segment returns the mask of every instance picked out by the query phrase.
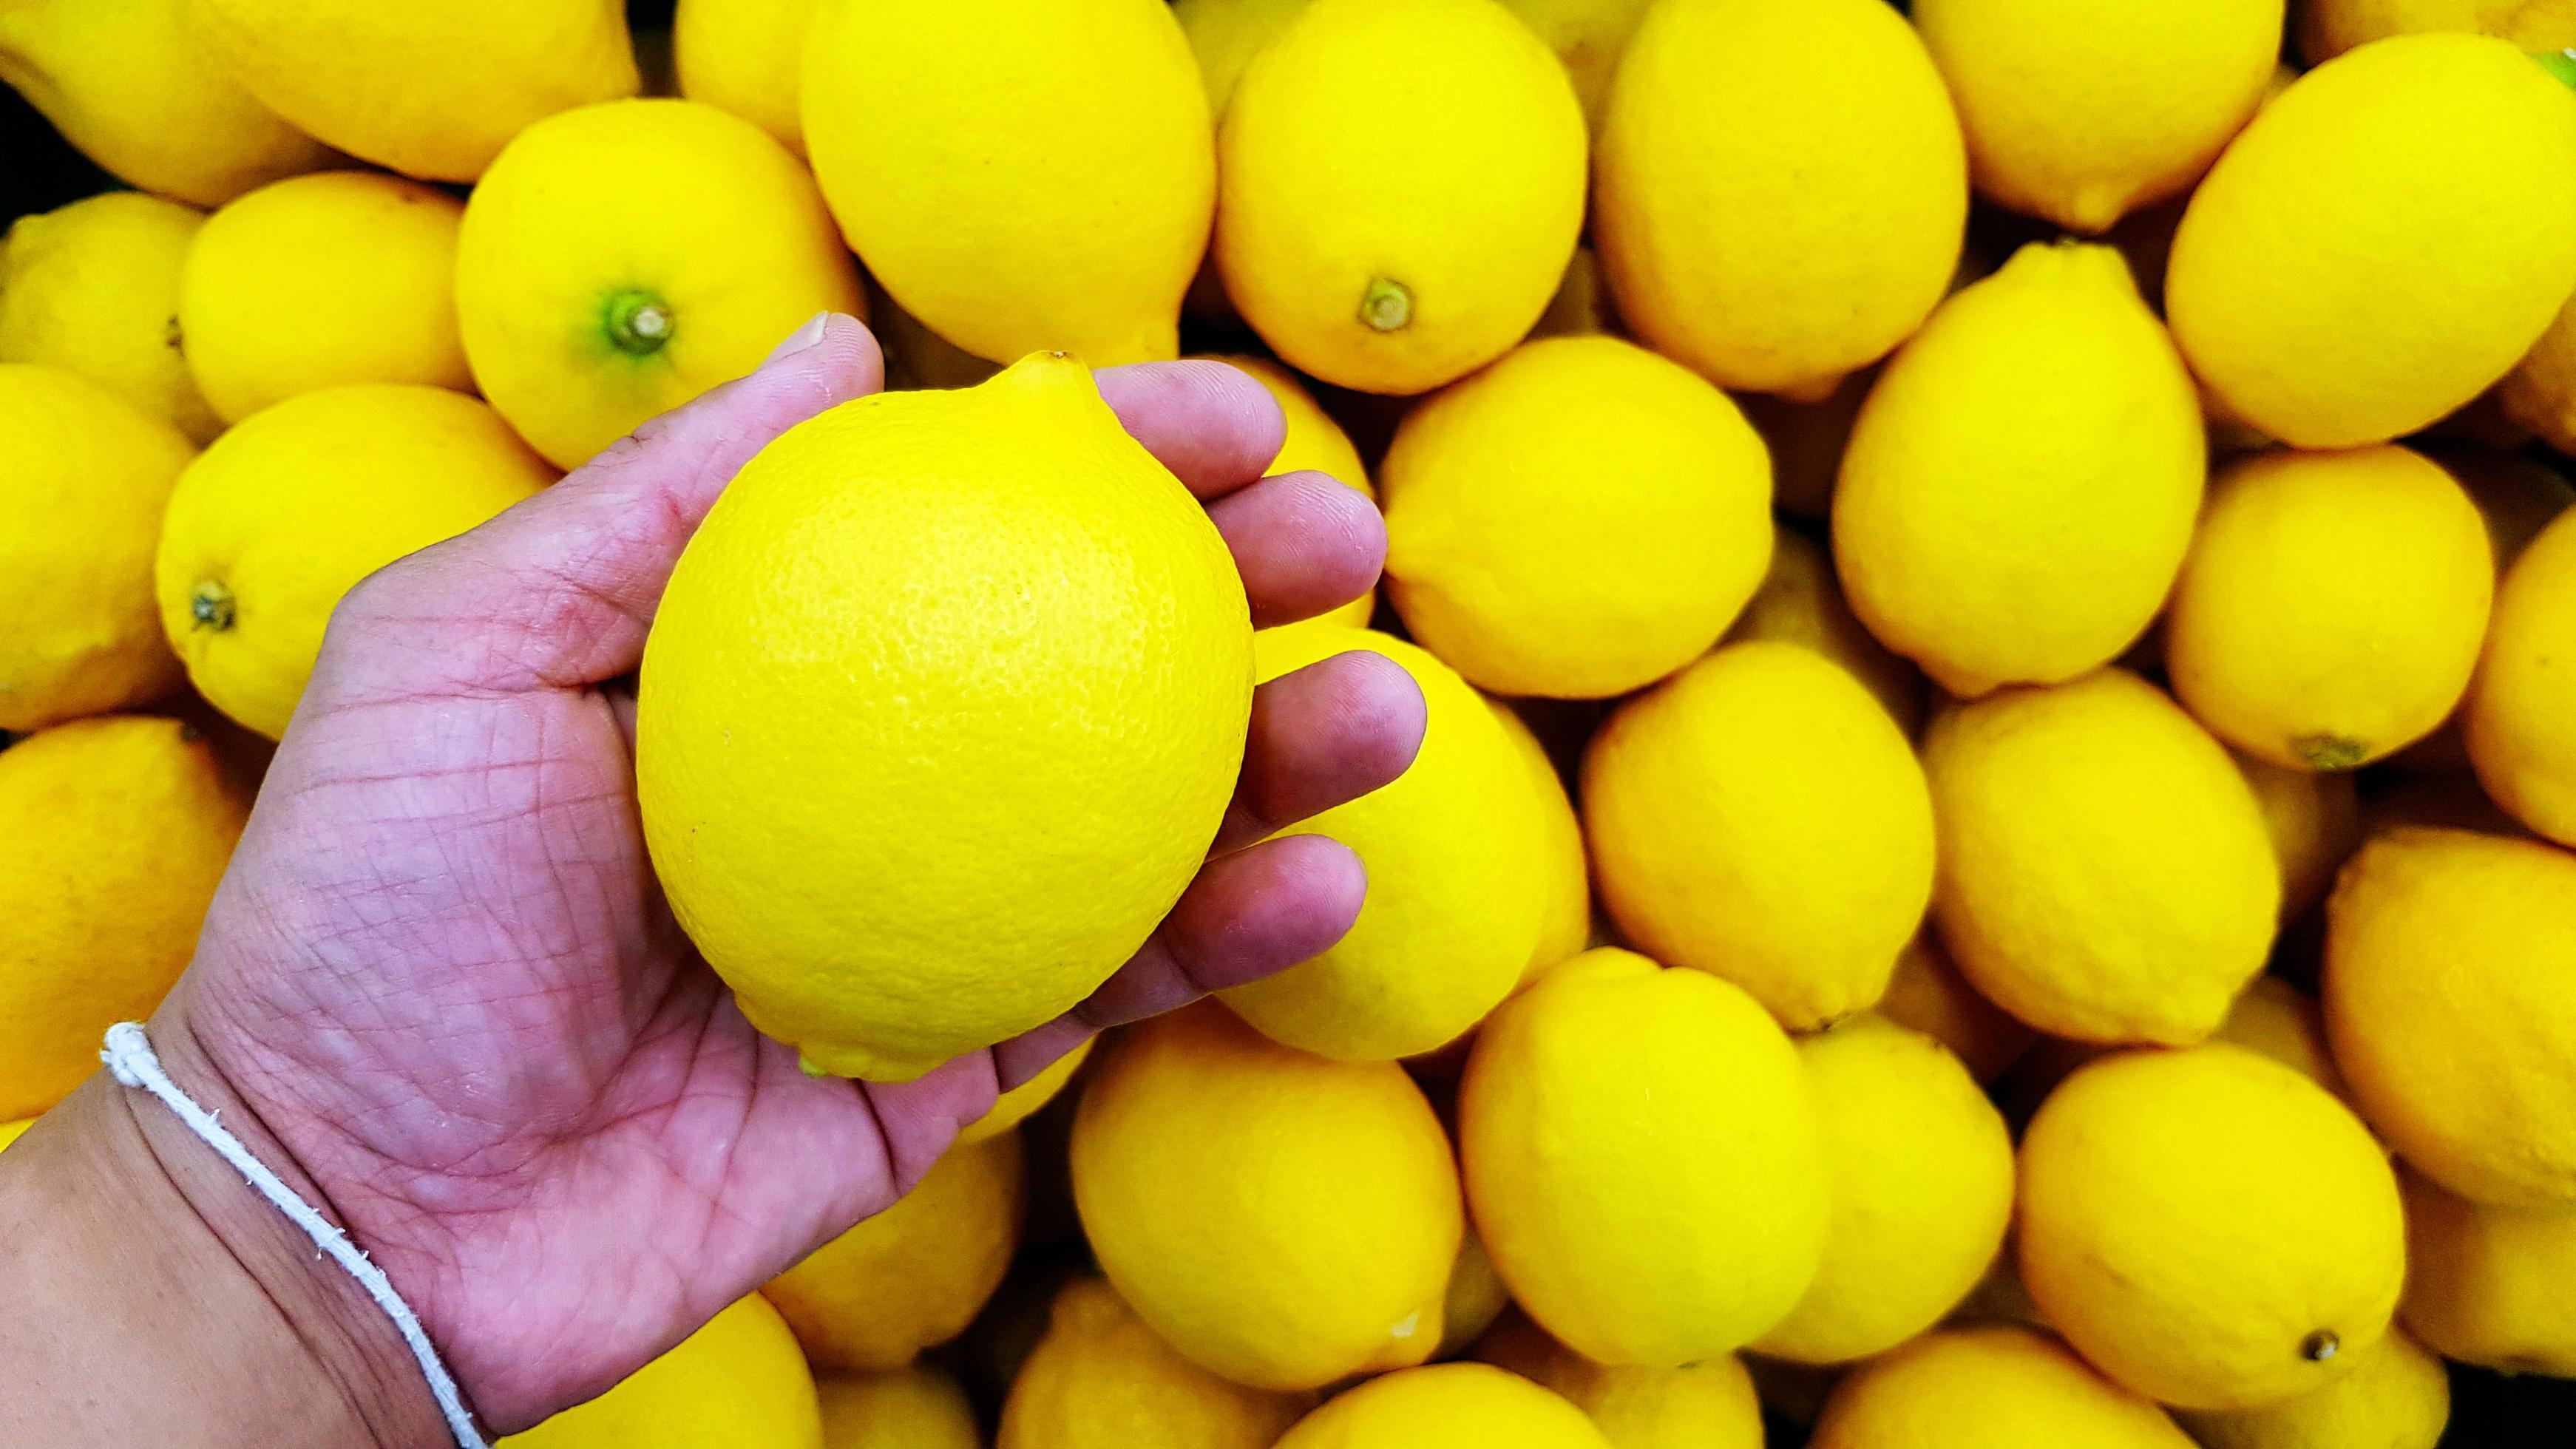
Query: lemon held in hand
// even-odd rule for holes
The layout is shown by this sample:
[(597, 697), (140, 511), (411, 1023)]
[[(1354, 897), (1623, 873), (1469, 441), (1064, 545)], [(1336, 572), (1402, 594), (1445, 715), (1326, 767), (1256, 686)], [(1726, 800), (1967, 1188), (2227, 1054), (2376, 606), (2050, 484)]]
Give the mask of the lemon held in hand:
[(529, 1430), (500, 1440), (500, 1449), (823, 1449), (822, 1429), (813, 1379), (784, 1324), (764, 1301), (754, 1294), (727, 1307), (688, 1338), (597, 1398), (571, 1408)]

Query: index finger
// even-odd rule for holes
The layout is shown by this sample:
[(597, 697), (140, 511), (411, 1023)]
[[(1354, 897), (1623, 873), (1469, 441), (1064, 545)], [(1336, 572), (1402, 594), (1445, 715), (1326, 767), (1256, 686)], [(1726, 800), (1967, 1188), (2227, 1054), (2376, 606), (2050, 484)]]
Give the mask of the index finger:
[(1266, 475), (1285, 439), (1285, 417), (1278, 403), (1255, 379), (1225, 363), (1203, 359), (1133, 364), (1102, 369), (1094, 375), (1097, 387), (1127, 431), (1199, 498), (1212, 499), (1247, 486)]

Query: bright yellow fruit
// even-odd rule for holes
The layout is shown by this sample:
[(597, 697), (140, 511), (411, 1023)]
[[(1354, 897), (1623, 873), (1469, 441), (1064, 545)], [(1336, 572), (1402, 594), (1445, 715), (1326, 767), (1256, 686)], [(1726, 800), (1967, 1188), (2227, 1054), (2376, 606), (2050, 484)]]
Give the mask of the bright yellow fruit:
[(1649, 0), (1502, 0), (1517, 16), (1557, 54), (1569, 76), (1588, 122), (1597, 135), (1617, 71), (1629, 43), (1649, 7)]
[(2576, 512), (2566, 512), (2533, 540), (2511, 567), (2497, 596), (2490, 632), (2464, 717), (2468, 745), (2481, 785), (2526, 827), (2562, 844), (2576, 846), (2576, 712)]
[(295, 394), (355, 383), (418, 383), (469, 392), (474, 386), (458, 331), (455, 289), (457, 238), (463, 205), (435, 188), (376, 173), (335, 170), (276, 182), (228, 204), (208, 219), (188, 254), (178, 311), (188, 365), (214, 411), (230, 423)]
[(1804, 646), (1842, 667), (1874, 695), (1909, 739), (1920, 730), (1924, 712), (1925, 679), (1910, 662), (1888, 651), (1857, 619), (1844, 594), (1828, 551), (1784, 525), (1777, 528), (1768, 574), (1726, 636), (1726, 643), (1771, 639)]
[(1523, 1378), (1481, 1363), (1452, 1363), (1394, 1373), (1352, 1389), (1307, 1416), (1278, 1441), (1275, 1449), (1609, 1449), (1609, 1442), (1578, 1407)]
[(2310, 64), (2320, 64), (2353, 47), (2393, 35), (2433, 31), (2472, 31), (2501, 37), (2530, 52), (2554, 51), (2576, 45), (2576, 5), (2566, 0), (2301, 0), (2296, 31), (2299, 48)]
[(1591, 247), (1578, 244), (1551, 300), (1530, 334), (1532, 338), (1624, 334), (1626, 330), (1618, 317), (1595, 251)]
[(680, 94), (748, 119), (800, 156), (804, 152), (800, 110), (805, 43), (821, 0), (680, 0), (674, 15), (671, 40)]
[(1962, 135), (1942, 81), (1906, 18), (1876, 0), (1676, 0), (1649, 9), (1629, 46), (1606, 110), (1600, 146), (1594, 238), (1621, 312), (1643, 341), (1730, 389), (1818, 396), (1844, 374), (1876, 360), (1913, 332), (1943, 294), (1961, 247), (1968, 189)]
[(500, 1442), (501, 1449), (824, 1449), (814, 1380), (780, 1316), (755, 1294), (730, 1305), (682, 1342), (603, 1395)]
[[(2498, 387), (2497, 400), (2509, 420), (2531, 431), (2562, 453), (2576, 452), (2576, 299), (2572, 299)], [(2571, 30), (2576, 30), (2576, 5), (2570, 5)]]
[(1069, 350), (1096, 366), (1176, 356), (1178, 308), (1207, 244), (1216, 181), (1209, 115), (1190, 47), (1166, 4), (1150, 0), (824, 0), (807, 48), (803, 116), (807, 150), (844, 234), (888, 293), (936, 332), (971, 353), (1003, 362), (1037, 349)]
[(529, 128), (513, 140), (469, 198), (458, 243), (455, 294), (464, 347), (479, 389), (539, 452), (569, 470), (641, 423), (757, 366), (780, 340), (820, 311), (859, 312), (862, 298), (852, 261), (840, 245), (811, 179), (791, 155), (749, 122), (695, 102), (638, 99), (566, 112)]
[(1935, 1331), (1845, 1377), (1834, 1391), (1816, 1428), (1810, 1449), (2192, 1449), (2192, 1442), (2158, 1406), (2105, 1380), (2054, 1339), (2021, 1327), (2000, 1325)]
[(2282, 977), (2267, 975), (2258, 977), (2238, 999), (2212, 1038), (2256, 1052), (2300, 1072), (2337, 1097), (2349, 1099), (2349, 1093), (2331, 1055), (2319, 1002)]
[(0, 241), (0, 363), (24, 362), (59, 367), (104, 384), (202, 444), (222, 428), (199, 391), (182, 350), (178, 319), (182, 265), (204, 216), (193, 209), (156, 196), (120, 191), (104, 193), (43, 214), (20, 217)]
[(2204, 1449), (2435, 1449), (2449, 1420), (2449, 1381), (2442, 1362), (2402, 1331), (2391, 1330), (2374, 1344), (2357, 1351), (2346, 1374), (2323, 1387), (2269, 1407), (2231, 1413), (2183, 1413), (2177, 1416)]
[(1470, 1222), (1462, 1240), (1444, 1297), (1442, 1342), (1433, 1357), (1443, 1359), (1456, 1356), (1480, 1338), (1511, 1305), (1508, 1289)]
[(232, 428), (186, 469), (170, 496), (153, 573), (163, 628), (199, 692), (235, 721), (274, 740), (283, 734), (314, 664), (333, 608), (352, 586), (385, 564), (474, 527), (546, 486), (555, 475), (481, 401), (439, 388), (376, 383), (301, 394)]
[(1526, 334), (1545, 308), (1571, 256), (1584, 211), (1586, 145), (1581, 114), (1563, 69), (1531, 33), (1489, 0), (1315, 0), (1250, 63), (1223, 118), (1215, 259), (1233, 305), (1287, 363), (1326, 382), (1370, 392), (1408, 396), (1442, 386), (1500, 357)]
[(2442, 1356), (2507, 1372), (2576, 1377), (2576, 1299), (2566, 1289), (2576, 1278), (2576, 1203), (2517, 1208), (2475, 1204), (2411, 1174), (2400, 1173), (2408, 1215), (2409, 1278), (2401, 1310), (2405, 1327)]
[(1540, 911), (1537, 941), (1520, 979), (1524, 986), (1550, 968), (1581, 952), (1590, 941), (1592, 924), (1589, 870), (1581, 824), (1562, 778), (1539, 740), (1517, 714), (1499, 701), (1487, 701), (1529, 774), (1537, 795), (1540, 824), (1534, 844), (1540, 852)]
[(2237, 754), (2236, 762), (2259, 804), (2283, 877), (2280, 919), (2285, 922), (2296, 919), (2323, 900), (2343, 862), (2359, 847), (2363, 835), (2359, 796), (2351, 772), (2287, 767)]
[(2286, 9), (2284, 0), (2170, 0), (2149, 7), (2093, 0), (1920, 0), (1913, 17), (1957, 104), (1978, 191), (2009, 208), (2045, 218), (2080, 233), (2099, 234), (2130, 212), (2189, 189), (2257, 108), (2276, 69)]
[(110, 1025), (149, 1016), (193, 955), (200, 922), (248, 813), (249, 795), (226, 776), (209, 742), (178, 720), (108, 715), (44, 729), (0, 752), (0, 1121), (40, 1115), (98, 1068), (101, 1038)]
[(23, 732), (68, 719), (149, 702), (179, 687), (180, 676), (151, 601), (152, 551), (163, 507), (194, 450), (177, 430), (101, 384), (52, 367), (0, 363), (0, 437), (7, 438), (8, 484), (0, 502), (0, 612), (10, 623), (0, 637), (0, 730)]
[(1184, 1357), (1236, 1383), (1286, 1392), (1316, 1388), (1353, 1374), (1420, 1364), (1441, 1340), (1444, 1293), (1464, 1231), (1460, 1189), (1448, 1141), (1423, 1094), (1396, 1063), (1340, 1063), (1276, 1045), (1211, 1001), (1130, 1028), (1105, 1053), (1084, 1091), (1071, 1142), (1072, 1187), (1085, 1232), (1101, 1268), (1145, 1323)]
[(1808, 649), (1778, 641), (1727, 645), (1618, 711), (1592, 741), (1584, 761), (1581, 794), (1600, 895), (1627, 938), (1664, 961), (1717, 974), (1743, 987), (1791, 1029), (1812, 1029), (1870, 1005), (1883, 994), (1899, 951), (1921, 924), (1933, 877), (1934, 822), (1924, 776), (1909, 744), (1874, 698), (1847, 673)]
[(2294, 447), (2331, 448), (2373, 444), (2418, 429), (2458, 408), (2503, 376), (2542, 334), (2576, 285), (2576, 189), (2532, 185), (2532, 177), (2576, 173), (2576, 96), (2505, 41), (2447, 32), (2399, 37), (2348, 54), (2305, 74), (2244, 129), (2196, 192), (2174, 243), (2165, 293), (2173, 331), (2195, 372), (2234, 415)]
[(1199, 65), (1211, 117), (1222, 123), (1234, 91), (1251, 60), (1301, 13), (1310, 0), (1173, 0), (1172, 8), (1187, 37)]
[(1345, 1060), (1379, 1060), (1424, 1053), (1456, 1039), (1513, 989), (1536, 950), (1546, 861), (1540, 800), (1527, 786), (1528, 769), (1483, 699), (1430, 653), (1387, 635), (1329, 624), (1302, 624), (1291, 630), (1264, 630), (1255, 641), (1257, 676), (1266, 681), (1349, 650), (1373, 651), (1404, 667), (1425, 696), (1425, 741), (1407, 773), (1388, 786), (1302, 822), (1287, 833), (1326, 835), (1352, 849), (1368, 872), (1370, 889), (1351, 930), (1324, 953), (1271, 977), (1221, 993), (1229, 1006), (1264, 1033), (1289, 1046)]
[(1764, 1431), (1754, 1383), (1743, 1362), (1732, 1353), (1677, 1368), (1597, 1365), (1557, 1342), (1523, 1315), (1513, 1314), (1477, 1345), (1476, 1357), (1555, 1392), (1582, 1409), (1614, 1449), (1763, 1449)]
[(33, 1118), (0, 1123), (0, 1150), (4, 1150), (29, 1128), (34, 1125)]
[(1821, 397), (1801, 400), (1762, 394), (1743, 394), (1737, 399), (1771, 451), (1777, 509), (1796, 518), (1820, 522), (1828, 518), (1841, 464), (1857, 417), (1882, 368), (1874, 364), (1846, 375)]
[(2002, 692), (1934, 719), (1923, 752), (1941, 841), (1933, 912), (1956, 963), (1981, 993), (2041, 1031), (2089, 1042), (2184, 1045), (2207, 1037), (2266, 959), (2278, 913), (2282, 877), (2256, 798), (2227, 753), (2166, 696), (2128, 672), (2111, 668), (2064, 685)]
[(846, 1372), (885, 1372), (907, 1367), (922, 1350), (944, 1343), (962, 1331), (999, 1286), (1017, 1245), (1025, 1202), (1021, 1143), (1016, 1135), (1006, 1134), (973, 1144), (952, 1146), (908, 1194), (820, 1247), (761, 1289), (818, 1368)]
[(2177, 696), (2209, 729), (2240, 750), (2283, 767), (2345, 771), (2381, 758), (2437, 729), (2467, 688), (2485, 634), (2494, 582), (2493, 550), (2479, 512), (2449, 473), (2417, 454), (2395, 446), (2334, 453), (2269, 452), (2236, 461), (2219, 472), (2165, 617), (2165, 660)]
[(1002, 1410), (997, 1449), (1267, 1449), (1312, 1404), (1308, 1396), (1264, 1391), (1232, 1383), (1185, 1359), (1155, 1335), (1103, 1279), (1078, 1274), (1057, 1291), (1045, 1333), (1021, 1367)]
[(2038, 1034), (1982, 996), (1963, 976), (1934, 931), (1926, 929), (1901, 951), (1887, 990), (1874, 1010), (1895, 1024), (1932, 1037), (1955, 1053), (1978, 1082), (1990, 1082), (2003, 1074), (2035, 1044)]
[(1097, 1040), (1090, 1037), (1019, 1086), (1001, 1094), (992, 1108), (981, 1118), (962, 1127), (954, 1145), (965, 1146), (986, 1140), (1014, 1128), (1048, 1104), (1060, 1093), (1087, 1060)]
[(190, 0), (12, 0), (0, 6), (0, 80), (16, 88), (72, 142), (100, 166), (135, 186), (202, 206), (216, 206), (266, 182), (326, 165), (332, 153), (253, 98), (205, 44)]
[(2118, 657), (2149, 625), (2183, 562), (2202, 495), (2206, 461), (2199, 402), (2171, 339), (2139, 297), (2119, 254), (2106, 246), (2032, 243), (1994, 275), (1957, 293), (1888, 366), (1857, 418), (1833, 502), (1834, 559), (1854, 611), (1887, 646), (1914, 659), (1949, 693), (1970, 698), (2004, 684), (2062, 682)]
[(1788, 1039), (1743, 990), (1699, 972), (1664, 968), (1630, 951), (1603, 947), (1556, 967), (1479, 1030), (1458, 1094), (1459, 1142), (1468, 1194), (1481, 1238), (1517, 1303), (1559, 1340), (1599, 1363), (1673, 1367), (1733, 1351), (1777, 1324), (1813, 1279), (1826, 1236), (1829, 1169), (1814, 1096)]
[(1865, 1013), (1798, 1041), (1799, 1051), (1815, 1096), (1832, 1186), (1823, 1257), (1813, 1281), (1790, 1314), (1752, 1344), (1758, 1352), (1805, 1362), (1846, 1362), (1877, 1354), (1922, 1333), (1947, 1314), (1981, 1280), (2003, 1244), (2014, 1198), (2014, 1146), (2004, 1120), (1959, 1059), (1936, 1040)]
[(2077, 1070), (2049, 1096), (2022, 1141), (2018, 1244), (2022, 1279), (2046, 1317), (2095, 1365), (2126, 1386), (2171, 1405), (2210, 1410), (2257, 1409), (2324, 1385), (2385, 1332), (2395, 1308), (2404, 1266), (2404, 1223), (2394, 1174), (2383, 1151), (2352, 1111), (2305, 1075), (2255, 1052), (2215, 1042), (2183, 1050), (2116, 1053)]
[(1591, 336), (1535, 340), (1409, 411), (1380, 468), (1387, 516), (1387, 589), (1413, 636), (1479, 687), (1509, 695), (1604, 699), (1651, 684), (1710, 650), (1761, 582), (1772, 541), (1769, 468), (1760, 440), (1725, 394), (1686, 369), (1615, 337)]
[(2323, 998), (2334, 1054), (2366, 1119), (2411, 1165), (2456, 1194), (2500, 1204), (2576, 1203), (2576, 1012), (2567, 984), (2576, 968), (2576, 854), (2537, 842), (2444, 829), (2397, 828), (2375, 836), (2346, 869), (2329, 905)]
[[(1227, 355), (1214, 358), (1237, 368), (1261, 384), (1281, 407), (1285, 423), (1284, 443), (1265, 471), (1271, 476), (1298, 471), (1323, 472), (1375, 501), (1376, 493), (1363, 460), (1340, 425), (1324, 412), (1294, 373), (1270, 360), (1240, 355)], [(1375, 608), (1373, 590), (1319, 617), (1359, 628), (1367, 627)]]
[[(252, 94), (305, 131), (354, 156), (424, 180), (474, 182), (515, 135), (556, 112), (636, 94), (641, 80), (619, 0), (444, 0), (432, 5), (384, 5), (371, 0), (190, 0), (212, 50)], [(627, 196), (628, 210), (645, 203)]]
[(822, 1449), (984, 1449), (971, 1404), (956, 1381), (935, 1369), (917, 1368), (879, 1375), (822, 1378), (816, 1384), (822, 1423)]

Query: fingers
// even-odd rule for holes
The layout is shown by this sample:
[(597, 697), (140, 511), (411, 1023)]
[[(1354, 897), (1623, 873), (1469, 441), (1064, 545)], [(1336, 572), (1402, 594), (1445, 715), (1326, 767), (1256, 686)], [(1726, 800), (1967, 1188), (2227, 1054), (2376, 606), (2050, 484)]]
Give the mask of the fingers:
[(1304, 471), (1264, 478), (1210, 503), (1207, 511), (1234, 554), (1258, 628), (1309, 618), (1359, 598), (1375, 586), (1384, 558), (1387, 538), (1379, 512), (1363, 494), (1319, 472)]
[(853, 1086), (864, 1095), (877, 1121), (899, 1189), (908, 1193), (954, 1140), (959, 1130), (990, 1112), (1000, 1091), (993, 1054), (969, 1051), (912, 1081), (900, 1083), (853, 1082)]
[(1095, 373), (1096, 385), (1127, 431), (1197, 496), (1211, 499), (1261, 480), (1278, 453), (1285, 436), (1284, 416), (1278, 404), (1256, 380), (1226, 364), (1207, 359), (1114, 366)]
[(1349, 651), (1272, 680), (1255, 692), (1242, 777), (1213, 849), (1218, 854), (1239, 848), (1390, 783), (1410, 767), (1423, 739), (1427, 716), (1421, 689), (1398, 663), (1369, 651)]

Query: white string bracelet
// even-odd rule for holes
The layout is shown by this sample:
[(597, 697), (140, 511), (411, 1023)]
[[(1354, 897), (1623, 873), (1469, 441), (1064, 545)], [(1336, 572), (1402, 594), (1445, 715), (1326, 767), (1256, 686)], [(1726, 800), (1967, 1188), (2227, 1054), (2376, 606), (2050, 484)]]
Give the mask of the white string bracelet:
[(346, 1235), (294, 1192), (215, 1119), (174, 1084), (163, 1069), (140, 1022), (121, 1022), (108, 1029), (101, 1058), (118, 1083), (149, 1092), (170, 1108), (189, 1129), (245, 1176), (246, 1182), (282, 1212), (361, 1285), (393, 1323), (416, 1360), (460, 1449), (489, 1449), (462, 1400), (459, 1389), (415, 1315), (384, 1274)]

